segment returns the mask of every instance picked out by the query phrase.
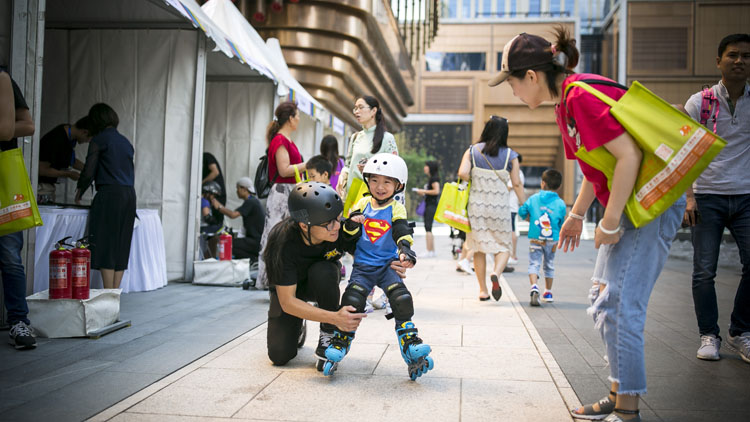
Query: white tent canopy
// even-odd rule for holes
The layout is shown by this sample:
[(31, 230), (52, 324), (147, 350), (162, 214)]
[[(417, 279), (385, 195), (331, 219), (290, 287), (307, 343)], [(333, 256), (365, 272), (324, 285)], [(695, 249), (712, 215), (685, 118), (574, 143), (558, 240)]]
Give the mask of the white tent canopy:
[[(198, 230), (204, 107), (207, 68), (209, 64), (216, 76), (237, 74), (257, 78), (274, 88), (261, 64), (246, 62), (247, 66), (229, 58), (234, 55), (229, 38), (207, 17), (193, 0), (168, 1), (84, 0), (69, 0), (64, 2), (47, 2), (41, 133), (45, 133), (58, 124), (77, 121), (95, 102), (106, 102), (116, 110), (120, 119), (118, 130), (133, 143), (135, 150), (135, 186), (139, 208), (158, 208), (164, 226), (168, 279), (191, 279)], [(208, 53), (205, 32), (215, 41), (221, 53)], [(62, 197), (69, 203), (72, 199), (74, 184), (67, 180)], [(82, 145), (75, 151), (79, 158), (85, 158), (86, 146)]]

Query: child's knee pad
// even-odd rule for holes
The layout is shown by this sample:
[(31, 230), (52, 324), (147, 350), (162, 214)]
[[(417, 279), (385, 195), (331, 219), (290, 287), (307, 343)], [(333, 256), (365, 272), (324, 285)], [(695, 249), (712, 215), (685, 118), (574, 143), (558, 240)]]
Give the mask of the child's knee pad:
[(399, 282), (392, 284), (385, 289), (393, 312), (393, 315), (397, 321), (404, 321), (411, 320), (414, 313), (412, 296), (404, 284)]
[(356, 311), (360, 313), (365, 311), (366, 301), (370, 290), (356, 283), (351, 283), (346, 288), (341, 300), (341, 307), (349, 305), (355, 307)]

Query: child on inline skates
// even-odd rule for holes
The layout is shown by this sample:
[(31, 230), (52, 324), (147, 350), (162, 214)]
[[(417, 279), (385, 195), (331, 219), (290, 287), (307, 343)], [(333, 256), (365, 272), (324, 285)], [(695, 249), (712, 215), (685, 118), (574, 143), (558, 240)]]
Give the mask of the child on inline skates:
[[(346, 234), (355, 235), (363, 229), (361, 238), (357, 241), (352, 272), (341, 301), (341, 306), (353, 306), (359, 313), (364, 311), (368, 295), (374, 286), (378, 286), (386, 293), (393, 312), (385, 317), (395, 318), (398, 343), (403, 358), (407, 364), (410, 378), (414, 380), (433, 368), (433, 359), (428, 356), (432, 349), (417, 336), (418, 332), (411, 320), (414, 312), (412, 296), (397, 273), (389, 266), (393, 260), (416, 262), (416, 255), (411, 249), (413, 232), (406, 219), (406, 208), (393, 198), (405, 187), (408, 174), (407, 166), (399, 156), (382, 152), (370, 158), (362, 171), (371, 196), (363, 198), (353, 206), (344, 227)], [(350, 348), (355, 332), (344, 332), (337, 329), (325, 353), (327, 360), (324, 365), (324, 375), (331, 375)]]

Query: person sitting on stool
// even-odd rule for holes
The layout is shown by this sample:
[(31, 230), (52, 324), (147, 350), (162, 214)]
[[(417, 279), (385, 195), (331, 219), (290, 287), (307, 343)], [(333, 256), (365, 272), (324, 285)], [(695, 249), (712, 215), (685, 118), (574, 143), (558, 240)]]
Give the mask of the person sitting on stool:
[(264, 227), (265, 215), (263, 208), (259, 200), (255, 196), (255, 191), (252, 180), (248, 177), (242, 177), (237, 181), (236, 188), (237, 196), (244, 201), (240, 207), (233, 211), (225, 207), (214, 197), (211, 198), (212, 206), (226, 216), (232, 219), (242, 216), (245, 237), (239, 238), (233, 240), (233, 256), (236, 258), (250, 258), (253, 262), (258, 260), (258, 256), (260, 251), (260, 241), (262, 233)]

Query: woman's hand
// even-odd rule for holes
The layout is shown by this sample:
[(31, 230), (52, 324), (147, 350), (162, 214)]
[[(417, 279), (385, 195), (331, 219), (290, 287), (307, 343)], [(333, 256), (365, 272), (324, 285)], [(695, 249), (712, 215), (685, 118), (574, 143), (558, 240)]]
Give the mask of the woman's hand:
[[(622, 231), (618, 220), (616, 226), (610, 222), (606, 222), (603, 218), (599, 223), (595, 231), (595, 248), (599, 249), (600, 245), (614, 244), (618, 243), (622, 235)], [(617, 232), (612, 234), (608, 234), (601, 230), (601, 225), (604, 225), (604, 228), (608, 230), (615, 230), (615, 227), (617, 227)]]
[(415, 265), (411, 261), (407, 260), (403, 260), (405, 256), (402, 253), (399, 257), (399, 260), (391, 262), (390, 267), (396, 271), (400, 278), (406, 278), (406, 270), (413, 267)]
[(416, 189), (415, 191), (417, 195), (422, 196), (424, 196), (426, 191), (423, 189)]
[(572, 252), (579, 246), (581, 233), (582, 233), (583, 221), (570, 217), (568, 217), (563, 224), (560, 230), (558, 248), (563, 250), (563, 252), (568, 252), (568, 248)]
[(352, 332), (356, 330), (361, 322), (361, 320), (367, 316), (366, 313), (357, 313), (355, 307), (348, 305), (343, 307), (336, 313), (334, 325), (335, 325), (341, 330), (347, 332)]

